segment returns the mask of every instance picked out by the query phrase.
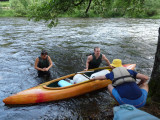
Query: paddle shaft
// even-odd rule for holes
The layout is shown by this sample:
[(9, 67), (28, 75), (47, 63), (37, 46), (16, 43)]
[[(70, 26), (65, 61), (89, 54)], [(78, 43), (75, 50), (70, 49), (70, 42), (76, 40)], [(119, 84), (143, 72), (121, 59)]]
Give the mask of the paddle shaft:
[(86, 73), (91, 72), (95, 72), (93, 71), (83, 71), (81, 72), (77, 72), (77, 74)]

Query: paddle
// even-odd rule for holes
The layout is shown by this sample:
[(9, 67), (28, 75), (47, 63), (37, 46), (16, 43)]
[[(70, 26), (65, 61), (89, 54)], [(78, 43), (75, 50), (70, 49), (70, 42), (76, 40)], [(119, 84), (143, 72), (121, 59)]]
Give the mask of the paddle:
[(76, 72), (76, 74), (80, 73), (78, 74), (85, 73), (94, 72), (98, 70), (108, 69), (108, 70), (112, 69), (108, 66), (99, 68), (91, 69), (88, 71), (86, 71)]
[(90, 72), (94, 72), (94, 70), (92, 71), (87, 71), (77, 72), (76, 74), (86, 73)]

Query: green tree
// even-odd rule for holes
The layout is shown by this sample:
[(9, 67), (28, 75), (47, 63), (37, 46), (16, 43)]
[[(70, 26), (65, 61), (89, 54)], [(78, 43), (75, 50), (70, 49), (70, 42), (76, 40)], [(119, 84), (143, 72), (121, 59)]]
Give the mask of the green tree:
[(31, 3), (31, 0), (10, 0), (10, 7), (14, 10), (15, 14), (15, 16), (25, 16), (27, 13), (28, 7)]
[(98, 15), (104, 16), (109, 16), (114, 17), (111, 15), (115, 14), (115, 16), (120, 15), (118, 16), (122, 16), (127, 13), (131, 16), (135, 16), (140, 14), (140, 12), (144, 10), (143, 9), (144, 0), (127, 0), (129, 1), (123, 0), (46, 0), (39, 3), (35, 3), (30, 6), (29, 7), (28, 17), (29, 19), (33, 19), (36, 21), (38, 21), (42, 19), (46, 21), (47, 23), (49, 20), (49, 26), (52, 27), (52, 26), (57, 24), (58, 22), (57, 17), (60, 15), (67, 14), (65, 13), (70, 14), (75, 12), (75, 10), (78, 10), (80, 13), (83, 12), (82, 17), (89, 17), (89, 14), (92, 12)]

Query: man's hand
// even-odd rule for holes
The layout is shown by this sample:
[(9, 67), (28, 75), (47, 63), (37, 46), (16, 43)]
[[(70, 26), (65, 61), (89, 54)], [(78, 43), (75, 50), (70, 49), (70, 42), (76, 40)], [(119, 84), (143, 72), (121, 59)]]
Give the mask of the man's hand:
[(84, 71), (87, 71), (89, 69), (84, 69)]
[(109, 66), (112, 70), (114, 67), (110, 65)]
[(43, 68), (43, 71), (48, 71), (50, 69), (47, 68)]

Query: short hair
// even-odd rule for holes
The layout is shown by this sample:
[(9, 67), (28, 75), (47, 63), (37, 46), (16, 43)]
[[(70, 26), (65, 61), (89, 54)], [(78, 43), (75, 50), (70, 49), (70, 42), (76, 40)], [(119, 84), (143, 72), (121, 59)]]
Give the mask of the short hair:
[(100, 49), (99, 47), (94, 47), (94, 51), (99, 48)]
[(41, 55), (47, 55), (48, 54), (47, 51), (43, 49), (41, 52)]

